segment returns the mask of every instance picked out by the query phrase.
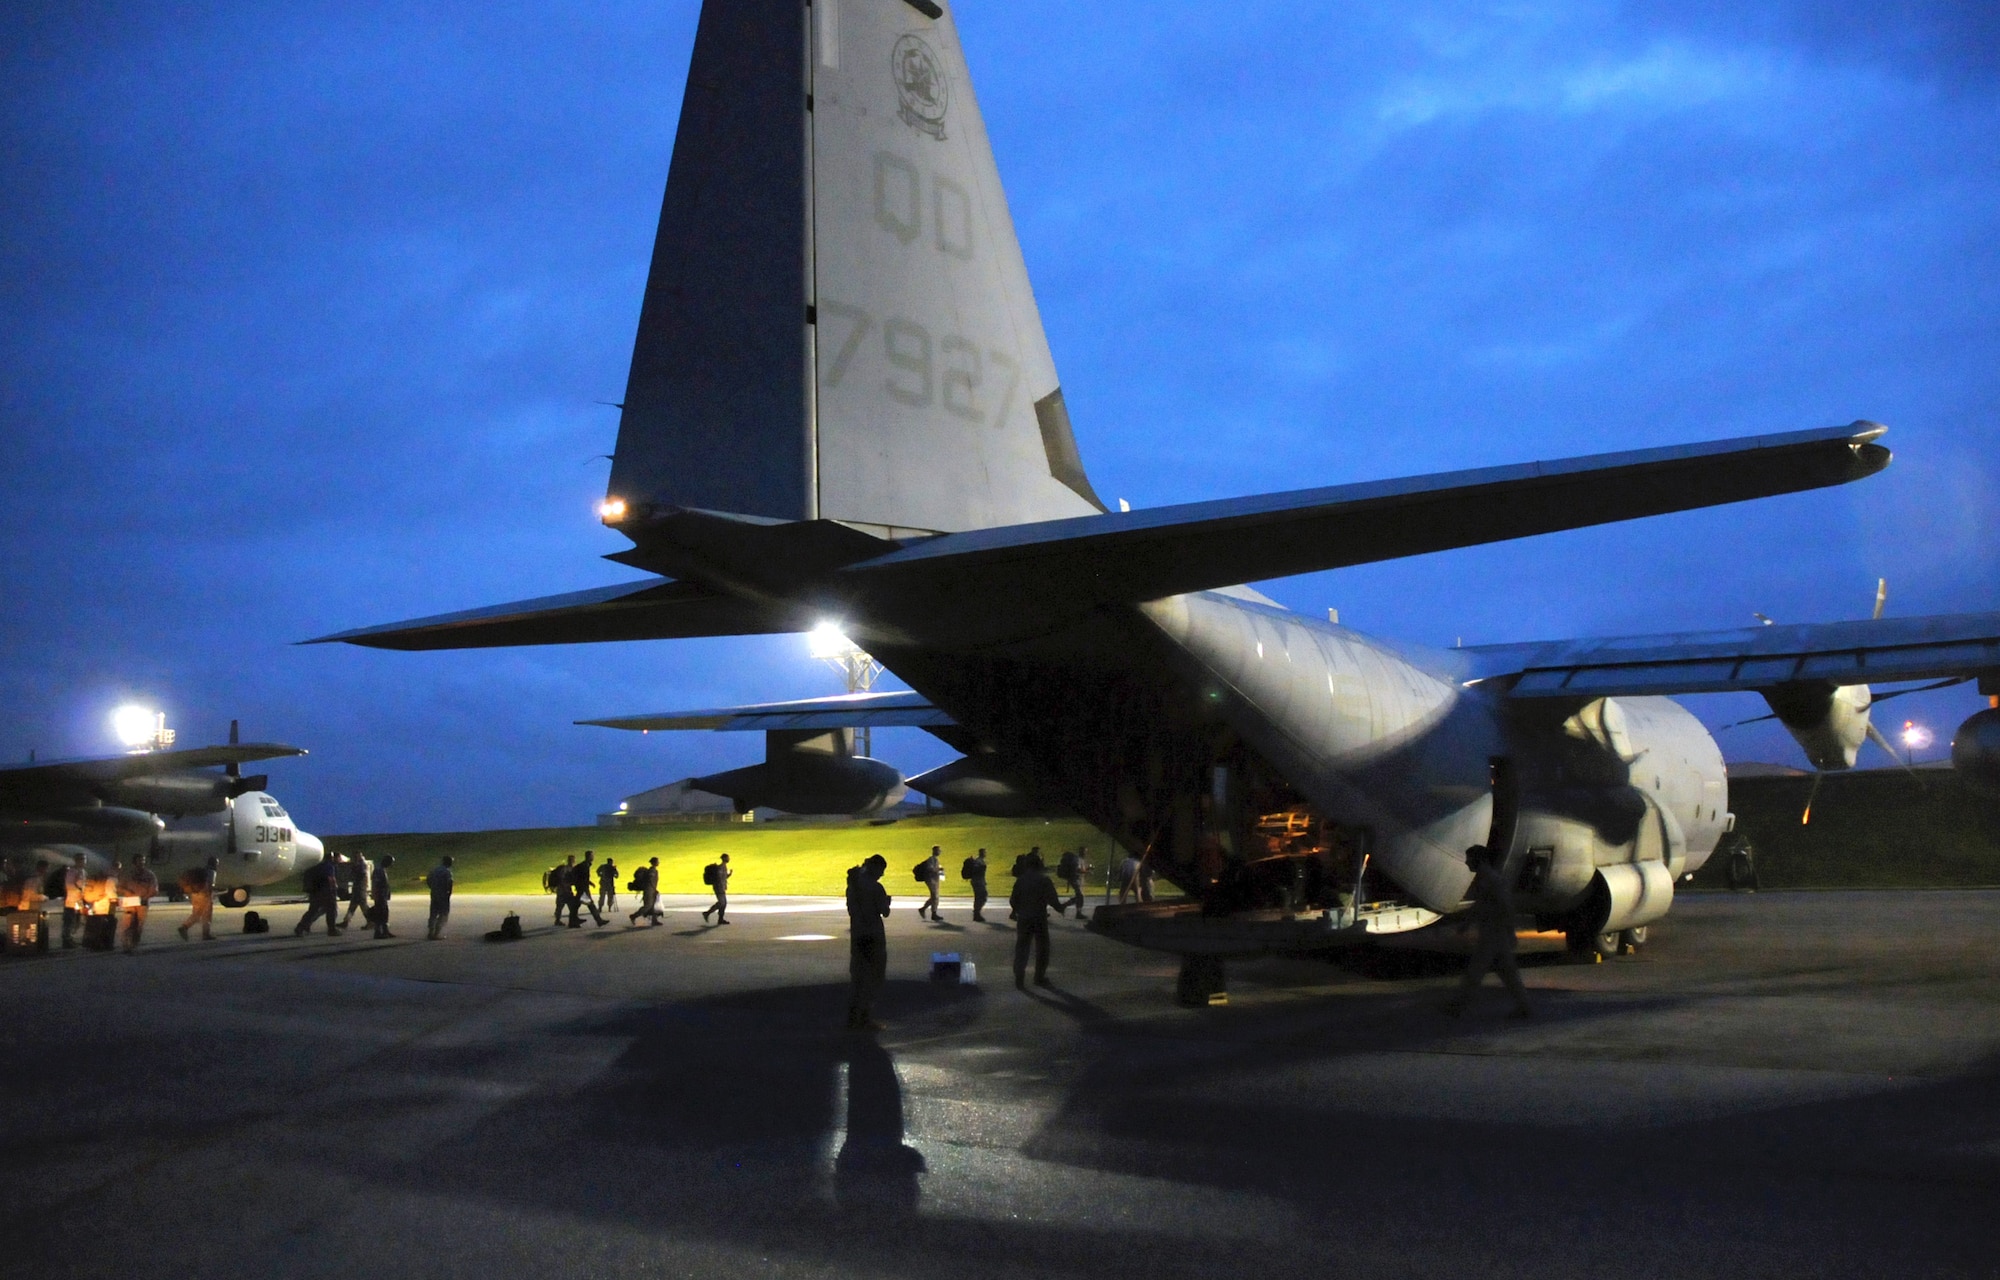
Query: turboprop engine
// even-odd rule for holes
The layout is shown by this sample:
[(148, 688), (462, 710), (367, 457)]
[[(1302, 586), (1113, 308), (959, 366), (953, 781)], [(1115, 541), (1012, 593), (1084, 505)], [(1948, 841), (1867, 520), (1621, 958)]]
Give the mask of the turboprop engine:
[(766, 762), (692, 780), (695, 788), (731, 799), (740, 813), (764, 806), (793, 813), (871, 816), (900, 801), (908, 793), (901, 771), (881, 761), (854, 755), (852, 730), (768, 732)]
[(1992, 798), (2000, 798), (2000, 708), (1990, 708), (1973, 715), (1962, 724), (1953, 738), (1951, 751), (1953, 766), (1959, 779), (1974, 792)]
[(1014, 818), (1038, 815), (1048, 811), (1053, 807), (1040, 801), (1029, 786), (987, 756), (961, 757), (908, 781), (909, 788), (956, 809), (983, 817)]
[(1838, 686), (1824, 681), (1783, 684), (1762, 692), (1773, 713), (1802, 748), (1815, 770), (1838, 771), (1853, 768), (1861, 747), (1874, 732), (1869, 713), (1874, 699), (1868, 685)]

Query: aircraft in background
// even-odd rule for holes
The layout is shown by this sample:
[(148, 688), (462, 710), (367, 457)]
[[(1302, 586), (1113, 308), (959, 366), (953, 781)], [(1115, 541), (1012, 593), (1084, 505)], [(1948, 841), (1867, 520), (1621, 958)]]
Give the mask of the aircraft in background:
[(210, 855), (218, 857), (219, 902), (234, 907), (246, 905), (254, 888), (277, 882), (319, 862), (325, 854), (320, 839), (296, 828), (281, 804), (266, 791), (268, 776), (240, 774), (242, 763), (306, 755), (303, 749), (279, 744), (239, 742), (238, 724), (232, 720), (228, 745), (175, 749), (163, 726), (147, 746), (122, 754), (0, 767), (0, 862), (10, 883), (39, 873), (56, 880), (78, 853), (96, 871), (145, 853), (165, 887), (170, 887), (180, 872), (201, 866)]
[[(1429, 924), (1464, 905), (1468, 845), (1501, 850), (1523, 909), (1585, 951), (1636, 944), (1731, 825), (1722, 755), (1704, 725), (1667, 695), (1754, 689), (1807, 749), (1867, 716), (1849, 686), (1969, 676), (2000, 696), (2000, 613), (1428, 650), (1294, 613), (1241, 584), (1849, 483), (1890, 464), (1875, 423), (1132, 511), (1108, 509), (1085, 474), (951, 14), (928, 0), (739, 1), (703, 5), (601, 519), (633, 544), (610, 558), (653, 575), (616, 586), (347, 632), (323, 639), (409, 650), (798, 632), (832, 621), (913, 690), (617, 720), (622, 727), (765, 729), (757, 803), (788, 807), (790, 778), (868, 802), (886, 775), (850, 747), (856, 727), (916, 724), (964, 753), (948, 770), (977, 806), (1056, 805), (1087, 818), (1186, 892), (1190, 902), (1099, 910), (1094, 929), (1185, 956), (1190, 984), (1219, 984), (1217, 956), (1318, 948)], [(1974, 716), (1960, 740), (1991, 745), (1999, 708)], [(1960, 767), (2000, 781), (2000, 752), (1985, 746)]]

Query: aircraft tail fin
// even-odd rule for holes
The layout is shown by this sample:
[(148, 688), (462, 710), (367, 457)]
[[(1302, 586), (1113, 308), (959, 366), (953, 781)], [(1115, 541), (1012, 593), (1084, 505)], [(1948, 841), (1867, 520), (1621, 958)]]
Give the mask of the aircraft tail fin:
[(687, 507), (780, 520), (834, 519), (885, 537), (1026, 523), (1104, 511), (1085, 474), (951, 14), (920, 0), (709, 0), (701, 17), (635, 346), (608, 496), (633, 517)]

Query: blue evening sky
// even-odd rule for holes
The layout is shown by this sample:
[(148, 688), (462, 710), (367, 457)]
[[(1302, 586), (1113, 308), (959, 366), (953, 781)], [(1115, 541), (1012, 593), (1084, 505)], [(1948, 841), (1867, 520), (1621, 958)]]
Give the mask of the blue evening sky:
[[(1081, 445), (1098, 491), (1143, 505), (1874, 419), (1891, 424), (1896, 466), (1850, 488), (1291, 580), (1266, 589), (1363, 630), (1440, 644), (1697, 628), (1861, 616), (1885, 575), (1894, 614), (2000, 608), (2000, 19), (1975, 2), (1858, 5), (1321, 3), (1203, 4), (963, 0), (959, 19)], [(272, 774), (303, 827), (324, 832), (577, 823), (643, 786), (759, 758), (761, 738), (624, 734), (571, 726), (574, 718), (835, 692), (795, 637), (408, 656), (292, 642), (347, 627), (629, 579), (599, 557), (626, 544), (593, 521), (620, 399), (694, 28), (696, 3), (437, 5), (70, 3), (12, 15), (0, 51), (0, 758), (107, 751), (109, 710), (130, 696), (164, 707), (185, 742), (219, 738), (229, 720), (314, 752)], [(1892, 703), (1886, 728), (1915, 717), (1945, 740), (1980, 700), (1965, 689)], [(1722, 735), (1731, 758), (1802, 762), (1783, 734), (1763, 725)], [(922, 734), (899, 730), (877, 748), (912, 772), (951, 755)], [(1760, 712), (1750, 696), (1694, 700), (1712, 724)]]

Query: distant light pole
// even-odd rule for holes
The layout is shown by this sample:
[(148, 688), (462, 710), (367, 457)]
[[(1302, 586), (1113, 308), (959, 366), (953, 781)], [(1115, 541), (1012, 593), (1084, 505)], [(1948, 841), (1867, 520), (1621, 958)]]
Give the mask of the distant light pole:
[(1911, 721), (1906, 721), (1900, 736), (1906, 751), (1906, 764), (1913, 767), (1915, 751), (1930, 746), (1933, 741), (1933, 735), (1928, 729)]
[[(823, 622), (807, 634), (809, 651), (812, 657), (825, 663), (841, 673), (848, 694), (869, 692), (883, 670), (882, 666), (867, 653), (854, 644), (833, 622)], [(872, 730), (864, 726), (856, 729), (854, 741), (857, 754), (867, 757), (872, 755)]]

